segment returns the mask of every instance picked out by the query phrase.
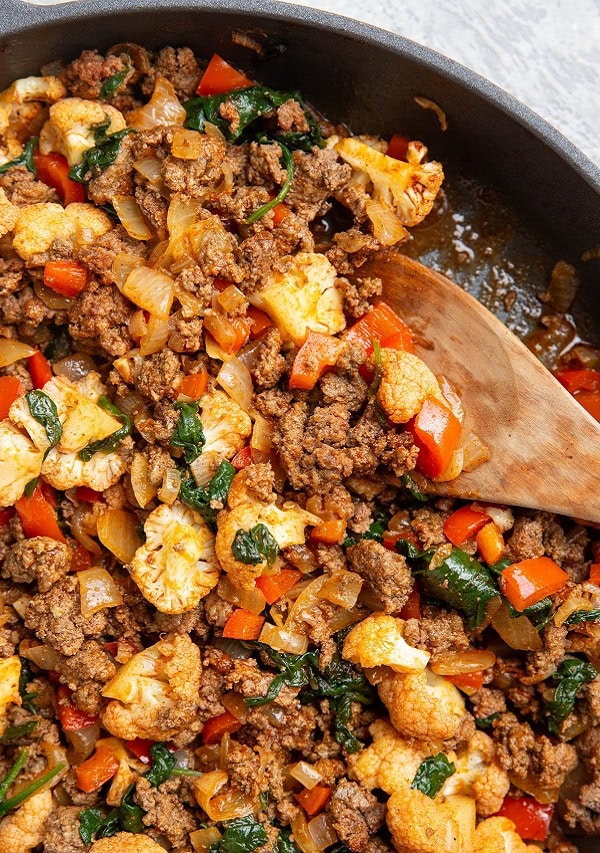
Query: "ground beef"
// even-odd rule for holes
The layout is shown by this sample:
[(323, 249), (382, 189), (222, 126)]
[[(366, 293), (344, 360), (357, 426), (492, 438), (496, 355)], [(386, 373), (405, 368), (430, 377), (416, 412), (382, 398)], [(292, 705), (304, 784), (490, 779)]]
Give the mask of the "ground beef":
[(566, 777), (577, 764), (577, 750), (570, 744), (557, 742), (543, 734), (535, 734), (528, 723), (520, 723), (513, 713), (505, 713), (493, 722), (493, 735), (496, 746), (496, 751), (499, 762), (504, 769), (518, 777), (533, 776), (541, 788), (559, 788)]
[(230, 603), (223, 600), (214, 589), (203, 600), (205, 617), (209, 625), (222, 628), (225, 624), (233, 612), (235, 606)]
[(339, 287), (342, 292), (344, 300), (344, 309), (346, 314), (353, 318), (359, 318), (368, 313), (371, 308), (372, 300), (376, 297), (381, 295), (383, 287), (381, 279), (376, 277), (365, 277), (353, 276), (350, 280), (343, 277), (338, 278)]
[(298, 132), (306, 132), (310, 130), (309, 124), (303, 109), (300, 103), (291, 97), (290, 99), (277, 108), (277, 116), (278, 126), (283, 130), (287, 132), (291, 131)]
[(169, 203), (157, 190), (151, 187), (138, 186), (135, 190), (135, 198), (143, 214), (152, 227), (158, 230), (167, 231), (167, 219)]
[(248, 492), (259, 500), (268, 503), (273, 503), (277, 497), (274, 491), (274, 473), (270, 463), (260, 463), (247, 466), (244, 470), (245, 478), (245, 485)]
[(87, 619), (82, 616), (80, 607), (79, 584), (76, 576), (69, 575), (56, 582), (46, 593), (40, 593), (32, 598), (25, 615), (25, 623), (40, 640), (49, 644), (60, 653), (67, 656), (76, 654), (81, 648), (86, 637), (97, 638), (101, 637), (106, 628), (106, 615), (100, 611)]
[(134, 346), (128, 327), (129, 322), (134, 312), (135, 308), (119, 291), (114, 284), (105, 285), (92, 278), (84, 291), (74, 300), (69, 312), (69, 332), (74, 340), (94, 349), (100, 348), (113, 357), (122, 356)]
[(226, 144), (219, 139), (210, 135), (202, 134), (199, 141), (201, 146), (197, 159), (187, 160), (171, 156), (167, 157), (163, 165), (163, 177), (166, 185), (173, 193), (183, 193), (193, 198), (202, 198), (206, 196), (208, 187), (216, 185), (221, 179), (223, 174), (223, 163), (226, 152)]
[(24, 261), (15, 254), (7, 251), (5, 254), (3, 250), (3, 257), (0, 257), (0, 298), (14, 293), (22, 289), (29, 282), (26, 274)]
[(343, 351), (338, 359), (335, 371), (327, 372), (321, 379), (319, 384), (323, 397), (323, 402), (328, 405), (335, 403), (342, 403), (352, 412), (359, 411), (366, 402), (368, 393), (368, 383), (364, 380), (359, 371), (365, 359), (365, 352), (362, 346), (349, 344)]
[(506, 556), (512, 561), (517, 561), (542, 556), (544, 553), (542, 520), (539, 515), (535, 517), (521, 516), (516, 519), (512, 534), (507, 542), (507, 551)]
[(589, 574), (589, 560), (586, 560), (585, 553), (589, 540), (588, 532), (579, 525), (573, 527), (567, 535), (554, 516), (546, 513), (540, 513), (543, 530), (543, 540), (545, 553), (559, 564), (570, 576), (572, 580), (579, 583), (586, 579)]
[(567, 825), (573, 829), (594, 835), (600, 835), (600, 727), (593, 727), (578, 738), (577, 745), (580, 758), (587, 772), (590, 781), (580, 787), (576, 799), (567, 798), (565, 802), (565, 813), (564, 818)]
[(469, 697), (475, 718), (480, 719), (488, 717), (494, 714), (499, 714), (506, 711), (506, 699), (503, 691), (495, 688), (483, 687)]
[(565, 655), (566, 639), (569, 627), (563, 625), (559, 626), (549, 625), (542, 631), (543, 649), (527, 653), (527, 674), (523, 679), (524, 684), (536, 684), (542, 682), (556, 671), (558, 665)]
[(36, 296), (32, 286), (27, 286), (19, 291), (0, 298), (0, 316), (5, 323), (17, 326), (18, 336), (27, 340), (34, 340), (43, 347), (50, 339), (50, 330), (53, 324), (62, 325), (66, 322), (67, 316), (65, 311), (50, 309)]
[(428, 612), (424, 611), (422, 619), (408, 619), (405, 624), (404, 636), (408, 644), (428, 651), (432, 656), (447, 651), (459, 651), (469, 647), (469, 639), (465, 632), (463, 620), (458, 613), (429, 608)]
[(351, 175), (351, 167), (339, 162), (336, 151), (329, 149), (317, 149), (309, 153), (294, 151), (293, 155), (295, 171), (292, 186), (286, 198), (286, 202), (304, 221), (309, 222), (319, 216), (325, 215), (331, 206), (330, 197), (348, 183)]
[(145, 826), (155, 828), (159, 833), (164, 834), (171, 844), (179, 846), (183, 841), (187, 841), (189, 833), (196, 828), (196, 821), (184, 806), (176, 792), (180, 785), (180, 780), (176, 779), (168, 780), (157, 788), (151, 786), (149, 781), (141, 777), (136, 783), (135, 801), (146, 811), (143, 820)]
[(226, 759), (226, 765), (224, 769), (228, 772), (232, 786), (252, 800), (257, 800), (262, 792), (268, 790), (268, 785), (261, 770), (261, 757), (249, 746), (237, 743), (232, 739)]
[(287, 170), (281, 166), (281, 147), (276, 143), (262, 144), (251, 142), (249, 148), (249, 154), (247, 174), (247, 181), (253, 185), (282, 185), (287, 178)]
[[(248, 293), (267, 279), (282, 256), (302, 252), (312, 252), (314, 248), (314, 240), (305, 220), (293, 214), (289, 214), (280, 223), (274, 231), (265, 230), (260, 221), (254, 227), (255, 231), (243, 240), (239, 247), (240, 263), (243, 269), (243, 290)], [(269, 194), (265, 192), (260, 205), (269, 200)]]
[(427, 548), (445, 543), (446, 539), (443, 530), (443, 526), (445, 519), (445, 515), (431, 508), (425, 507), (415, 511), (411, 526), (423, 548)]
[(9, 551), (2, 567), (2, 577), (8, 577), (17, 583), (31, 583), (37, 579), (39, 592), (46, 592), (53, 584), (67, 573), (71, 564), (71, 552), (67, 545), (48, 537), (39, 536), (24, 540), (15, 544)]
[[(109, 77), (121, 72), (131, 64), (127, 54), (103, 56), (95, 50), (84, 50), (78, 58), (74, 60), (61, 72), (60, 77), (71, 96), (87, 99), (98, 99), (103, 84)], [(124, 81), (133, 73), (131, 69)]]
[(403, 556), (389, 550), (374, 540), (364, 539), (347, 549), (347, 557), (354, 571), (366, 580), (375, 594), (382, 601), (383, 609), (386, 613), (397, 613), (406, 602), (413, 586), (413, 581), (410, 569), (407, 565)]
[(327, 810), (331, 817), (333, 826), (342, 842), (352, 851), (364, 851), (369, 841), (369, 837), (381, 827), (385, 818), (385, 805), (379, 802), (374, 795), (357, 783), (343, 779), (338, 784), (328, 805)]
[(164, 77), (173, 84), (177, 97), (183, 100), (189, 98), (195, 93), (200, 77), (200, 69), (192, 50), (186, 47), (166, 47), (160, 50), (147, 77), (142, 81), (141, 88), (145, 95), (151, 95), (154, 89), (155, 80), (158, 75)]
[(72, 690), (75, 690), (87, 682), (94, 681), (105, 683), (111, 679), (116, 674), (116, 667), (110, 655), (103, 649), (101, 644), (95, 640), (87, 640), (82, 645), (78, 652), (71, 656), (65, 658), (57, 664), (57, 670), (61, 676), (61, 680)]
[(172, 313), (169, 319), (169, 328), (173, 330), (169, 340), (169, 345), (172, 350), (179, 353), (195, 353), (203, 349), (203, 335), (202, 337), (203, 323), (202, 318), (196, 316), (190, 317), (186, 317), (183, 310)]
[(43, 846), (44, 853), (79, 853), (88, 849), (81, 838), (79, 831), (80, 821), (79, 823), (80, 808), (76, 806), (60, 806), (48, 816), (45, 828)]
[(281, 352), (282, 341), (279, 331), (275, 328), (270, 328), (262, 337), (256, 352), (256, 361), (251, 371), (255, 386), (259, 391), (269, 388), (273, 388), (279, 381), (285, 372), (286, 368), (286, 361)]
[(0, 189), (3, 189), (7, 197), (12, 204), (19, 206), (31, 204), (52, 202), (60, 204), (60, 199), (56, 191), (35, 177), (25, 166), (14, 166), (0, 177)]
[(146, 397), (156, 402), (164, 398), (170, 398), (174, 396), (174, 391), (181, 381), (182, 375), (179, 356), (170, 349), (166, 348), (149, 356), (143, 362), (136, 383), (136, 390)]
[[(112, 277), (111, 270), (113, 262), (116, 256), (123, 253), (143, 256), (145, 247), (142, 242), (129, 237), (123, 228), (119, 225), (99, 237), (93, 244), (83, 247), (79, 250), (78, 257), (81, 262), (105, 284), (112, 284)], [(117, 313), (117, 317), (121, 313), (121, 309)]]

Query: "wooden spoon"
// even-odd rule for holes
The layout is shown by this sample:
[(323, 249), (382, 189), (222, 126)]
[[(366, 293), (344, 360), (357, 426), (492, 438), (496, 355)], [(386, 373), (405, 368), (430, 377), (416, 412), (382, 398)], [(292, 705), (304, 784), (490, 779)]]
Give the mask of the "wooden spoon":
[(491, 457), (489, 461), (449, 482), (428, 484), (428, 491), (443, 495), (546, 510), (600, 523), (600, 424), (589, 415), (512, 332), (477, 300), (443, 276), (398, 253), (375, 257), (368, 265), (368, 274), (380, 276), (383, 281), (383, 297), (414, 330), (418, 341), (416, 352), (436, 374), (444, 374), (459, 391), (466, 412), (465, 428), (475, 433), (489, 449)]

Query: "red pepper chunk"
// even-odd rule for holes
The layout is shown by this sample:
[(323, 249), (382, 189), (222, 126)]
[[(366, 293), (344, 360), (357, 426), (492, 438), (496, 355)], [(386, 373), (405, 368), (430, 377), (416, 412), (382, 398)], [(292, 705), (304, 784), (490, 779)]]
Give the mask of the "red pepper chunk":
[(39, 389), (43, 387), (53, 376), (52, 369), (49, 362), (39, 350), (27, 359), (27, 368), (31, 378), (34, 388)]
[(258, 338), (265, 331), (273, 325), (272, 321), (268, 315), (263, 311), (253, 306), (249, 306), (247, 310), (247, 316), (250, 321), (250, 335), (252, 339)]
[(179, 392), (184, 395), (194, 400), (198, 400), (206, 391), (208, 384), (208, 372), (204, 369), (196, 373), (185, 376), (182, 381), (179, 387)]
[(111, 779), (116, 773), (119, 768), (120, 762), (109, 747), (101, 745), (95, 751), (89, 758), (76, 767), (76, 775), (78, 787), (84, 792), (89, 793), (99, 789), (103, 784)]
[(450, 515), (444, 523), (443, 528), (444, 534), (451, 543), (456, 546), (460, 546), (477, 533), (490, 521), (490, 517), (484, 512), (474, 509), (470, 506), (463, 506)]
[(247, 88), (255, 84), (248, 78), (215, 53), (212, 57), (201, 79), (197, 88), (196, 93), (201, 96), (220, 94), (235, 90)]
[(312, 331), (309, 331), (307, 339), (299, 350), (294, 361), (289, 382), (289, 387), (295, 389), (309, 390), (313, 389), (319, 379), (325, 372), (327, 368), (335, 365), (344, 346), (343, 342), (333, 336)]
[(522, 611), (563, 588), (569, 579), (568, 574), (559, 567), (554, 561), (547, 557), (539, 557), (523, 560), (508, 567), (501, 572), (499, 581), (501, 591), (516, 610)]
[(589, 579), (592, 584), (600, 585), (600, 563), (591, 563), (590, 568)]
[(69, 688), (65, 685), (61, 685), (57, 691), (57, 711), (60, 723), (64, 731), (76, 731), (96, 724), (98, 720), (97, 717), (89, 715), (77, 708), (72, 701), (72, 694)]
[(600, 392), (600, 372), (589, 369), (578, 369), (576, 370), (558, 370), (554, 372), (555, 378), (572, 394), (582, 391)]
[(410, 140), (408, 137), (400, 134), (394, 134), (389, 141), (387, 149), (385, 153), (392, 158), (400, 160), (406, 160), (407, 151)]
[(480, 689), (483, 685), (484, 674), (481, 670), (480, 672), (474, 672), (462, 673), (455, 675), (448, 675), (444, 677), (456, 686), (464, 689), (467, 691), (475, 691)]
[(413, 353), (414, 349), (414, 340), (412, 332), (408, 326), (396, 313), (392, 308), (383, 301), (379, 301), (374, 305), (373, 310), (360, 319), (343, 334), (344, 341), (354, 341), (362, 343), (366, 350), (372, 349), (374, 341), (379, 341), (383, 347), (385, 341), (393, 336), (394, 343), (393, 348)]
[(25, 390), (19, 378), (14, 376), (2, 376), (0, 379), (0, 420), (7, 418), (10, 407), (14, 401), (24, 394)]
[(133, 753), (139, 761), (140, 761), (144, 764), (151, 764), (151, 756), (150, 749), (154, 742), (148, 739), (137, 738), (129, 741), (125, 741), (125, 745), (129, 751)]
[(209, 719), (205, 723), (202, 732), (202, 736), (204, 745), (211, 745), (219, 743), (225, 734), (232, 734), (241, 728), (241, 722), (233, 715), (226, 710), (224, 713)]
[(76, 499), (82, 502), (95, 503), (102, 500), (102, 493), (85, 486), (81, 486), (76, 489)]
[(34, 162), (38, 178), (49, 186), (56, 190), (65, 206), (74, 202), (85, 203), (85, 194), (82, 184), (69, 178), (69, 166), (67, 160), (60, 154), (53, 152), (42, 154), (38, 150), (34, 154)]
[(600, 393), (584, 391), (574, 394), (574, 399), (593, 417), (600, 422)]
[(15, 510), (12, 506), (7, 508), (0, 508), (0, 527), (5, 526), (15, 514)]
[(43, 495), (39, 482), (30, 498), (25, 495), (15, 502), (15, 507), (20, 518), (26, 537), (30, 538), (38, 536), (45, 536), (66, 543), (65, 537), (58, 525), (56, 513), (54, 509)]
[(278, 573), (271, 575), (264, 575), (257, 578), (255, 582), (257, 588), (260, 589), (264, 596), (267, 604), (271, 605), (281, 597), (299, 581), (302, 577), (301, 572), (295, 569), (282, 569)]
[(554, 804), (541, 804), (532, 797), (514, 797), (506, 796), (502, 806), (496, 816), (506, 817), (514, 823), (516, 831), (523, 840), (542, 841), (546, 839), (554, 811)]
[(265, 620), (264, 617), (239, 608), (234, 610), (224, 626), (222, 636), (225, 638), (245, 640), (256, 640), (259, 636)]
[(404, 620), (413, 619), (421, 619), (420, 600), (420, 593), (416, 584), (415, 584), (409, 595), (407, 600), (399, 612), (399, 618)]
[(330, 786), (318, 785), (311, 789), (305, 789), (294, 795), (296, 800), (310, 817), (315, 815), (322, 811), (330, 798), (333, 790)]
[(77, 296), (85, 288), (87, 279), (87, 269), (76, 261), (60, 260), (46, 262), (44, 269), (44, 282), (45, 286), (57, 293), (70, 298)]
[(236, 470), (241, 470), (249, 465), (253, 464), (252, 448), (248, 445), (241, 450), (232, 458), (231, 463)]
[(442, 474), (447, 467), (458, 444), (462, 428), (460, 422), (449, 408), (434, 398), (427, 398), (418, 414), (407, 424), (407, 428), (413, 435), (413, 439), (419, 450), (416, 468), (427, 477), (434, 478)]

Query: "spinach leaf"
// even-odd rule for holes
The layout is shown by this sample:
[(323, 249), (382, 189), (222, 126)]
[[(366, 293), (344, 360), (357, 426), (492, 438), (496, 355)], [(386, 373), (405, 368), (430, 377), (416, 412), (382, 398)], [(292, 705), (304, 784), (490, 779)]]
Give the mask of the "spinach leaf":
[(157, 787), (170, 777), (177, 761), (176, 757), (170, 752), (164, 743), (155, 743), (150, 747), (151, 763), (151, 769), (144, 774), (153, 787)]
[(15, 726), (11, 726), (6, 728), (3, 734), (0, 738), (0, 742), (6, 742), (26, 736), (33, 733), (40, 723), (40, 719), (32, 719), (34, 720), (29, 720), (22, 724)]
[(36, 177), (37, 173), (33, 156), (38, 144), (38, 136), (30, 138), (23, 151), (19, 156), (8, 162), (0, 166), (0, 175), (5, 174), (11, 167), (18, 166), (25, 166)]
[(19, 690), (22, 701), (22, 706), (28, 711), (33, 714), (37, 714), (37, 710), (32, 701), (37, 697), (38, 693), (30, 693), (27, 688), (30, 681), (32, 681), (34, 677), (27, 659), (20, 657), (21, 667), (19, 678)]
[(256, 821), (252, 815), (225, 822), (221, 825), (223, 832), (222, 838), (210, 846), (210, 853), (249, 853), (268, 843), (268, 836), (262, 824)]
[(37, 388), (26, 393), (25, 397), (31, 416), (36, 420), (44, 427), (49, 444), (49, 450), (57, 445), (61, 438), (63, 430), (62, 425), (59, 419), (56, 405), (52, 399), (45, 393)]
[(279, 652), (263, 644), (256, 643), (252, 645), (264, 651), (281, 672), (272, 681), (266, 694), (262, 697), (252, 697), (244, 699), (249, 708), (259, 707), (274, 701), (283, 686), (303, 687), (309, 684), (312, 670), (318, 667), (318, 651), (314, 650), (297, 655)]
[(125, 67), (106, 79), (103, 83), (99, 94), (99, 98), (105, 100), (114, 97), (122, 86), (132, 67), (129, 64)]
[(223, 460), (206, 488), (197, 486), (191, 476), (182, 476), (179, 498), (182, 502), (200, 514), (212, 530), (216, 529), (216, 516), (218, 509), (213, 503), (223, 506), (225, 505), (231, 484), (236, 472), (235, 468), (227, 460)]
[(496, 712), (482, 718), (475, 718), (475, 724), (477, 729), (485, 731), (491, 729), (494, 720), (500, 717), (500, 712)]
[(348, 535), (341, 545), (346, 548), (354, 545), (362, 539), (369, 539), (381, 543), (383, 540), (383, 533), (387, 530), (389, 519), (389, 514), (379, 510), (374, 512), (373, 517), (374, 519), (366, 532), (362, 534), (357, 534), (353, 536)]
[(102, 813), (99, 808), (88, 808), (81, 811), (79, 815), (79, 833), (82, 840), (86, 845), (91, 844), (97, 832), (100, 828), (103, 822)]
[(600, 610), (590, 610), (588, 611), (580, 610), (572, 613), (565, 619), (563, 624), (565, 624), (569, 626), (576, 625), (588, 622), (596, 622), (600, 621)]
[(286, 829), (280, 829), (276, 844), (274, 849), (274, 853), (300, 853), (299, 849), (294, 842), (290, 840), (290, 831)]
[(142, 808), (136, 804), (133, 798), (136, 784), (132, 784), (125, 793), (117, 809), (119, 824), (123, 831), (134, 833), (141, 833), (144, 829), (143, 818), (144, 812)]
[(285, 199), (291, 187), (294, 176), (294, 164), (290, 150), (282, 142), (278, 142), (279, 146), (282, 152), (282, 158), (287, 172), (285, 180), (281, 188), (276, 196), (268, 202), (260, 207), (255, 211), (245, 220), (246, 224), (253, 224), (261, 218), (270, 210)]
[(401, 482), (412, 498), (419, 503), (424, 504), (428, 502), (429, 496), (423, 493), (419, 488), (410, 474), (406, 473), (401, 476)]
[(595, 668), (587, 662), (577, 659), (568, 659), (561, 662), (553, 677), (558, 683), (555, 689), (553, 699), (545, 704), (544, 713), (550, 734), (558, 735), (560, 725), (568, 716), (574, 708), (577, 692), (584, 684), (595, 679), (598, 674)]
[(192, 403), (175, 403), (174, 408), (180, 411), (178, 420), (171, 438), (171, 446), (183, 448), (185, 463), (190, 464), (201, 455), (205, 440), (202, 424), (198, 415), (199, 402)]
[(411, 787), (420, 791), (429, 797), (434, 799), (443, 786), (445, 781), (457, 771), (454, 763), (450, 762), (444, 753), (441, 752), (436, 755), (428, 758), (423, 761), (418, 768), (412, 783)]
[(517, 610), (507, 601), (510, 618), (517, 618), (523, 615), (527, 616), (537, 629), (541, 629), (548, 623), (552, 615), (553, 603), (551, 598), (547, 597), (536, 603), (526, 608), (522, 611)]
[(256, 565), (266, 560), (269, 566), (273, 565), (279, 551), (279, 546), (266, 525), (260, 523), (247, 531), (240, 529), (236, 532), (231, 548), (232, 555), (239, 561), (248, 565)]
[(109, 453), (114, 451), (119, 447), (121, 443), (131, 432), (131, 421), (129, 417), (115, 406), (102, 394), (98, 400), (98, 405), (102, 408), (110, 413), (122, 423), (122, 427), (102, 440), (94, 441), (78, 452), (78, 457), (83, 461), (89, 461), (96, 452)]
[(11, 809), (20, 805), (29, 797), (45, 785), (60, 773), (66, 766), (66, 762), (61, 762), (53, 768), (21, 789), (18, 793), (14, 795), (9, 799), (5, 799), (7, 793), (10, 788), (19, 775), (25, 764), (29, 753), (29, 749), (25, 748), (20, 750), (16, 760), (6, 775), (0, 783), (0, 818), (4, 817)]
[(396, 550), (406, 556), (414, 563), (413, 572), (418, 573), (423, 590), (431, 596), (464, 613), (468, 618), (469, 627), (474, 630), (483, 622), (489, 602), (500, 594), (493, 576), (482, 564), (460, 549), (453, 547), (451, 553), (433, 570), (429, 566), (435, 554), (435, 548), (420, 553), (409, 541), (400, 539), (396, 544)]
[(105, 120), (93, 126), (95, 146), (86, 150), (80, 163), (71, 167), (69, 171), (69, 178), (80, 183), (85, 183), (89, 180), (98, 176), (116, 160), (123, 137), (130, 133), (136, 133), (135, 129), (127, 128), (107, 135), (107, 131), (111, 122), (110, 117), (106, 116)]

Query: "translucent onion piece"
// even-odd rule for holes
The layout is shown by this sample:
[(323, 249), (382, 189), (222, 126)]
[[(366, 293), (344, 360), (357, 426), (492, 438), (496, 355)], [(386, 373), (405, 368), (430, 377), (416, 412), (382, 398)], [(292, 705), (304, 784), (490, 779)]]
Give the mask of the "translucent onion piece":
[(502, 507), (490, 505), (479, 505), (474, 503), (472, 508), (479, 508), (484, 512), (489, 515), (501, 532), (504, 533), (511, 529), (514, 525), (514, 516), (511, 509), (507, 507)]
[(271, 439), (272, 431), (271, 427), (265, 418), (257, 413), (255, 416), (255, 420), (250, 441), (250, 446), (252, 450), (265, 455), (266, 460), (272, 448), (272, 443)]
[(90, 529), (89, 509), (81, 506), (76, 508), (71, 521), (71, 532), (76, 540), (86, 548), (94, 557), (100, 557), (103, 552), (97, 542), (90, 537), (96, 534), (95, 524), (93, 530)]
[(218, 589), (218, 594), (223, 600), (256, 614), (260, 614), (264, 609), (266, 605), (266, 601), (264, 595), (258, 588), (247, 590), (236, 587), (231, 581), (227, 575), (224, 575), (219, 582)]
[(286, 629), (295, 633), (303, 633), (305, 629), (305, 623), (313, 624), (314, 618), (314, 612), (319, 603), (319, 594), (328, 577), (324, 575), (311, 581), (298, 597), (290, 611), (285, 624)]
[(131, 271), (136, 267), (143, 265), (143, 260), (137, 255), (123, 252), (115, 256), (111, 268), (111, 278), (118, 288), (122, 291), (126, 281)]
[(461, 442), (463, 453), (463, 471), (470, 472), (476, 469), (480, 465), (490, 460), (491, 456), (490, 452), (486, 445), (473, 433), (468, 433), (461, 438)]
[(41, 669), (49, 671), (56, 670), (59, 664), (60, 660), (58, 653), (51, 647), (44, 644), (21, 650), (20, 652), (21, 656), (26, 658), (34, 663)]
[(239, 792), (231, 790), (223, 794), (218, 794), (228, 782), (228, 774), (223, 770), (219, 769), (211, 771), (196, 779), (193, 784), (194, 793), (197, 803), (205, 812), (210, 820), (219, 821), (228, 820), (249, 815), (254, 811), (253, 803), (245, 796)]
[(83, 378), (91, 371), (97, 370), (97, 366), (91, 356), (86, 353), (77, 352), (53, 363), (53, 370), (56, 375), (67, 378), (72, 381), (75, 382)]
[(392, 246), (405, 239), (409, 236), (409, 232), (402, 224), (390, 206), (383, 202), (373, 199), (369, 199), (366, 203), (366, 213), (372, 224), (374, 237), (381, 243), (386, 246)]
[(221, 454), (211, 451), (204, 452), (190, 465), (190, 469), (198, 486), (204, 487), (209, 483), (222, 458)]
[(204, 337), (205, 339), (205, 349), (207, 354), (211, 359), (225, 362), (230, 360), (234, 356), (225, 352), (219, 345), (212, 335), (205, 333)]
[(162, 125), (166, 126), (183, 125), (186, 118), (186, 113), (175, 93), (173, 85), (165, 78), (159, 75), (156, 79), (154, 91), (150, 100), (146, 105), (135, 111), (129, 116), (129, 126), (137, 130), (151, 129)]
[(224, 311), (228, 313), (234, 313), (247, 303), (246, 297), (244, 295), (235, 285), (230, 285), (217, 295), (217, 301)]
[(258, 340), (252, 341), (239, 350), (236, 356), (251, 372), (253, 370), (257, 363), (263, 343), (259, 338)]
[(464, 449), (458, 446), (453, 452), (449, 463), (446, 469), (438, 476), (432, 479), (436, 482), (447, 482), (455, 479), (459, 476), (463, 469), (464, 461)]
[(202, 136), (198, 131), (181, 128), (177, 128), (173, 133), (173, 139), (171, 147), (171, 154), (175, 157), (186, 160), (196, 160), (202, 152), (203, 146)]
[(174, 503), (178, 496), (181, 484), (181, 472), (175, 467), (167, 469), (163, 477), (163, 483), (158, 493), (158, 497), (161, 502), (170, 505)]
[(147, 326), (147, 330), (140, 339), (140, 356), (146, 356), (160, 351), (165, 345), (169, 336), (169, 325), (168, 318), (164, 317), (151, 316), (148, 321)]
[(110, 199), (122, 225), (130, 237), (139, 240), (149, 240), (153, 235), (153, 231), (147, 223), (139, 206), (135, 198), (131, 196), (116, 194)]
[(174, 296), (174, 283), (172, 278), (166, 273), (143, 266), (138, 266), (131, 270), (122, 289), (123, 294), (139, 307), (158, 317), (168, 318)]
[(140, 309), (133, 313), (128, 325), (129, 332), (132, 338), (139, 340), (143, 335), (147, 333), (148, 327), (145, 317), (145, 313)]
[(289, 774), (306, 788), (310, 790), (312, 789), (321, 782), (323, 777), (315, 767), (304, 761), (300, 761), (289, 768)]
[(249, 371), (238, 358), (234, 357), (223, 364), (216, 378), (218, 382), (230, 397), (239, 404), (242, 409), (247, 412), (251, 408), (253, 397), (253, 388), (252, 379)]
[(99, 567), (95, 567), (78, 572), (77, 576), (79, 583), (82, 616), (87, 619), (97, 612), (106, 608), (118, 606), (123, 603), (123, 597), (111, 576), (106, 569)]
[(559, 797), (559, 788), (543, 788), (539, 783), (537, 776), (531, 775), (525, 777), (519, 776), (513, 773), (509, 773), (509, 779), (511, 783), (522, 791), (532, 796), (541, 804), (548, 804), (557, 802)]
[(577, 611), (587, 611), (595, 609), (593, 604), (589, 599), (579, 595), (571, 595), (557, 610), (553, 618), (554, 624), (558, 626), (562, 625), (567, 618), (573, 613)]
[(312, 819), (308, 824), (308, 831), (314, 843), (319, 850), (323, 851), (338, 841), (338, 836), (333, 828), (329, 815), (323, 813)]
[(433, 111), (439, 120), (441, 131), (447, 131), (447, 118), (445, 113), (437, 103), (428, 98), (419, 96), (414, 98), (415, 101), (421, 108)]
[(243, 723), (246, 721), (249, 713), (249, 709), (241, 695), (233, 691), (229, 691), (222, 696), (221, 703), (225, 708), (230, 713), (238, 720)]
[(15, 340), (4, 338), (0, 338), (0, 368), (10, 365), (19, 360), (30, 357), (36, 351), (33, 347)]
[(462, 425), (465, 414), (461, 399), (456, 389), (448, 379), (442, 375), (436, 377), (441, 390), (452, 412)]
[(227, 141), (224, 135), (217, 125), (207, 121), (204, 126), (204, 130), (206, 134), (223, 142), (226, 143)]
[(541, 638), (530, 620), (524, 614), (512, 619), (506, 602), (503, 602), (494, 614), (491, 622), (492, 626), (503, 640), (513, 649), (518, 650), (536, 651), (541, 649), (543, 645)]
[(302, 654), (308, 649), (308, 640), (306, 634), (290, 631), (278, 626), (265, 623), (262, 629), (259, 637), (259, 641), (278, 651), (295, 654)]
[(141, 544), (137, 528), (138, 520), (134, 514), (122, 509), (108, 509), (99, 516), (97, 523), (98, 536), (103, 545), (116, 556), (119, 561), (124, 564), (130, 563), (137, 549)]
[(196, 853), (208, 853), (211, 849), (222, 837), (222, 835), (216, 827), (208, 827), (190, 833), (190, 840), (195, 852)]
[(96, 724), (79, 729), (65, 732), (65, 736), (70, 743), (73, 749), (73, 754), (69, 756), (72, 764), (78, 765), (92, 754), (100, 734), (100, 727)]
[(319, 847), (313, 838), (309, 830), (308, 824), (302, 811), (298, 810), (297, 814), (291, 819), (291, 826), (296, 846), (300, 849), (301, 853), (321, 853), (323, 848)]
[(441, 652), (435, 655), (430, 662), (430, 668), (434, 672), (441, 675), (456, 675), (473, 672), (478, 672), (488, 669), (494, 665), (496, 658), (494, 652), (488, 650), (468, 649), (460, 652)]
[[(363, 618), (359, 610), (355, 609), (348, 610), (344, 608), (340, 608), (328, 619), (328, 626), (332, 634), (347, 627), (359, 621)], [(379, 603), (379, 608), (382, 606)]]
[(328, 577), (325, 583), (321, 588), (318, 594), (319, 598), (327, 600), (339, 606), (351, 609), (355, 605), (363, 585), (363, 579), (356, 573), (344, 570), (334, 570)]
[(162, 163), (157, 157), (147, 157), (133, 162), (133, 168), (146, 179), (146, 181), (164, 197), (169, 198), (170, 192), (164, 181), (162, 174)]
[(246, 322), (240, 318), (229, 318), (223, 314), (213, 311), (204, 315), (204, 325), (207, 331), (213, 336), (220, 347), (227, 352), (232, 353), (238, 345), (238, 336), (239, 330), (245, 328)]
[(182, 287), (177, 282), (175, 285), (175, 297), (179, 302), (181, 306), (183, 316), (187, 319), (198, 316), (203, 316), (207, 309), (206, 303), (191, 292)]
[(240, 641), (221, 637), (214, 637), (212, 640), (212, 645), (232, 658), (243, 660), (248, 659), (252, 654), (252, 649), (245, 647)]
[(73, 300), (62, 295), (45, 286), (40, 280), (34, 280), (33, 285), (34, 291), (37, 297), (49, 308), (53, 310), (64, 310), (69, 308), (72, 304)]

